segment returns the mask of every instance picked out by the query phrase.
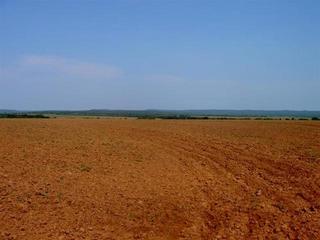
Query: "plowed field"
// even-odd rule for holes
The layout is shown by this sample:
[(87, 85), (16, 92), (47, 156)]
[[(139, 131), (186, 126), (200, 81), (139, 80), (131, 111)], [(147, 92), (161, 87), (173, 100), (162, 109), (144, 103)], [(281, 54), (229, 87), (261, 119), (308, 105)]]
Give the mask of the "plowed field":
[(268, 121), (240, 120), (220, 121), (212, 120), (202, 121), (91, 119), (1, 119), (0, 124), (0, 239), (180, 239), (320, 239), (320, 121)]

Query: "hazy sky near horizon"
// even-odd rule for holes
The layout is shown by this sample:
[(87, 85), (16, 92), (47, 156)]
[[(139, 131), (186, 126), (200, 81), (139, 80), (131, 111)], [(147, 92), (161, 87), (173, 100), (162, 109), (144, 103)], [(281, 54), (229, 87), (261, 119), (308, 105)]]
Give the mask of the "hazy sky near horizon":
[(53, 1), (19, 0), (0, 0), (0, 108), (25, 110), (56, 109), (90, 109), (94, 108), (115, 109), (263, 109), (320, 110), (320, 1), (314, 0), (177, 0), (123, 0), (111, 1), (59, 0)]

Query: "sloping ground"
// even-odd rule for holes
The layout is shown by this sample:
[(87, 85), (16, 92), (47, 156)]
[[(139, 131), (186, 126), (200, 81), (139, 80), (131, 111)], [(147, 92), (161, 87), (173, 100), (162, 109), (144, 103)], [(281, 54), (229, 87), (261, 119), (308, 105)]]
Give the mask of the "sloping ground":
[(319, 239), (320, 233), (320, 123), (309, 121), (177, 121), (151, 120), (70, 119), (6, 120), (2, 119), (0, 126), (0, 239)]

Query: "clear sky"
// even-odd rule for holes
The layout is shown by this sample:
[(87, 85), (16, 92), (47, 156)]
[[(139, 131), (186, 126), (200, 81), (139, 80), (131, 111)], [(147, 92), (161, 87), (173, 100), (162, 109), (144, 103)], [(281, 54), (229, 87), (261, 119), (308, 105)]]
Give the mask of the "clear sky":
[(320, 1), (316, 0), (191, 0), (121, 0), (111, 1), (57, 0), (53, 1), (17, 0), (0, 0), (0, 108), (40, 110), (41, 109), (89, 109), (94, 108), (117, 109), (265, 109), (320, 110)]

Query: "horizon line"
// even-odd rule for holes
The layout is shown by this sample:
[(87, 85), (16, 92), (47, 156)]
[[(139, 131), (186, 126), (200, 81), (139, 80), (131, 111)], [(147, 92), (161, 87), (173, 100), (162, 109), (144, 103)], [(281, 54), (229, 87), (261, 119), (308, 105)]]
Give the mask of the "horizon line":
[(39, 110), (31, 109), (23, 109), (25, 110), (20, 109), (4, 108), (0, 108), (0, 111), (6, 111), (27, 112), (33, 112), (54, 111), (80, 111), (78, 112), (85, 111), (262, 111), (269, 112), (267, 111), (288, 112), (292, 111), (299, 112), (320, 112), (320, 110), (300, 109), (299, 110), (293, 109), (253, 109), (245, 108), (241, 109), (215, 108), (193, 108), (187, 109), (187, 108), (180, 109), (176, 109), (154, 108), (135, 109), (115, 108), (97, 108), (75, 109), (37, 109)]

